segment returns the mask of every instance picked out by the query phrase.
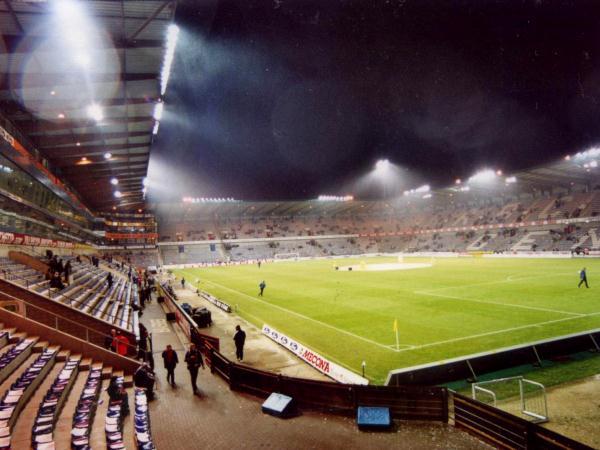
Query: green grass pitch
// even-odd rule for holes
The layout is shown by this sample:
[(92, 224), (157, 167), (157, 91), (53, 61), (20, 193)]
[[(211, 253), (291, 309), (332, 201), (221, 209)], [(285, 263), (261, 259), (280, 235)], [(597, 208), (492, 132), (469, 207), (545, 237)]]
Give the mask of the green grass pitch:
[[(384, 383), (389, 370), (427, 363), (600, 327), (600, 260), (542, 259), (493, 259), (477, 258), (435, 259), (431, 268), (374, 272), (364, 271), (335, 271), (333, 266), (366, 263), (397, 262), (396, 257), (371, 258), (265, 263), (260, 269), (255, 265), (186, 269), (173, 272), (191, 283), (200, 278), (200, 287), (237, 308), (237, 314), (259, 327), (267, 323), (334, 361), (360, 374), (361, 361), (366, 361), (366, 376), (376, 383)], [(590, 289), (578, 288), (579, 270), (587, 266)], [(268, 284), (263, 297), (257, 296), (261, 279)], [(399, 345), (397, 349), (393, 325), (395, 318), (398, 322)], [(433, 262), (429, 259), (407, 258), (404, 262)]]

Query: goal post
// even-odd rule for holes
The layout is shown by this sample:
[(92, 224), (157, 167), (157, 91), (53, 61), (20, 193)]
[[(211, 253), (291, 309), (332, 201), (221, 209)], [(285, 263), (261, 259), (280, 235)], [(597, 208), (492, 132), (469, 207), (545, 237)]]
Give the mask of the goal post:
[(295, 252), (291, 252), (289, 253), (280, 253), (274, 254), (274, 259), (277, 260), (288, 260), (292, 259), (296, 260), (300, 257), (299, 253)]
[(546, 422), (549, 420), (547, 408), (547, 400), (545, 386), (541, 383), (526, 379), (521, 376), (511, 377), (479, 382), (472, 384), (472, 398), (481, 402), (521, 417), (536, 423)]

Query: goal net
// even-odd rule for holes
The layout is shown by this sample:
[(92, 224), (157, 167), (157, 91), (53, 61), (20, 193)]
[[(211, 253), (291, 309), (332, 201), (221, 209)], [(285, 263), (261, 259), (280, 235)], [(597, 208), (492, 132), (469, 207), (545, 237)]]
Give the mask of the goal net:
[(543, 384), (518, 376), (474, 383), (472, 385), (472, 398), (510, 413), (527, 419), (535, 423), (539, 423), (548, 421), (547, 402), (545, 388)]
[(299, 253), (295, 252), (297, 253), (291, 252), (293, 253), (278, 253), (274, 255), (274, 259), (277, 260), (296, 259), (298, 259), (300, 257)]

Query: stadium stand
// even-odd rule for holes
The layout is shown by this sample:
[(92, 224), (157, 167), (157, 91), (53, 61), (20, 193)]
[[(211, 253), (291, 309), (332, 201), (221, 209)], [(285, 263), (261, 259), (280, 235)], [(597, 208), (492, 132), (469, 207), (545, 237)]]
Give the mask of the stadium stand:
[[(129, 388), (132, 384), (131, 375), (124, 376), (123, 372), (93, 361), (80, 354), (74, 354), (70, 351), (13, 329), (1, 328), (0, 333), (0, 449), (31, 448), (38, 449), (63, 448), (90, 449), (90, 432), (96, 422), (105, 418), (95, 418), (95, 411), (102, 394), (102, 380), (114, 375)], [(125, 436), (121, 426), (119, 437), (107, 431), (106, 448), (116, 448), (115, 443), (137, 443), (130, 426)], [(138, 423), (143, 424), (147, 441), (151, 441), (149, 419), (142, 419)], [(135, 396), (140, 404), (144, 403), (145, 391), (136, 389)], [(59, 429), (68, 429), (69, 433), (54, 433)]]

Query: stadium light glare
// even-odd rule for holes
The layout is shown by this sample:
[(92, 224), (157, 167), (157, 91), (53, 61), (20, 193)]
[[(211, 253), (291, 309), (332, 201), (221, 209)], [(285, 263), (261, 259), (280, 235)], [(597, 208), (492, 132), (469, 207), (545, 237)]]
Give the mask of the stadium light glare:
[(571, 157), (570, 155), (566, 155), (564, 158), (564, 160), (568, 161), (572, 158)]
[(455, 181), (455, 182), (456, 185), (460, 185), (462, 182), (463, 181), (459, 178), (458, 177)]
[(174, 24), (170, 24), (167, 31), (166, 44), (166, 49), (164, 57), (163, 64), (161, 71), (161, 95), (164, 95), (166, 91), (170, 75), (172, 65), (179, 32), (179, 27)]
[(106, 160), (110, 160), (112, 158), (112, 154), (109, 152), (105, 152), (107, 153), (103, 153), (105, 154), (103, 155)]
[(493, 170), (489, 169), (485, 169), (476, 173), (468, 179), (468, 183), (489, 183), (495, 180), (497, 175)]
[(64, 119), (65, 118), (65, 114), (64, 113), (60, 113), (56, 116), (60, 119)]
[(323, 195), (319, 195), (318, 199), (316, 200), (321, 201), (329, 201), (340, 202), (351, 201), (354, 199), (353, 196), (349, 195), (343, 196)]
[(152, 132), (153, 135), (156, 135), (158, 133), (159, 127), (159, 122), (157, 121), (155, 121)]
[(113, 185), (118, 185), (119, 182), (117, 178), (114, 177), (110, 179), (110, 183)]
[(515, 176), (511, 176), (506, 178), (505, 181), (507, 184), (511, 184), (516, 183), (517, 180)]
[(160, 121), (162, 117), (164, 105), (161, 101), (160, 101), (155, 104), (153, 116), (155, 120)]
[(149, 182), (148, 178), (146, 177), (144, 177), (142, 182), (144, 187), (148, 186)]
[(120, 192), (122, 191), (116, 190), (114, 193), (114, 197), (119, 198), (120, 198), (124, 195)]
[(103, 111), (100, 105), (96, 104), (97, 103), (93, 103), (87, 107), (87, 113), (89, 117), (97, 122), (101, 121), (104, 118)]
[(430, 191), (430, 186), (428, 185), (424, 185), (415, 189), (416, 194), (417, 193), (421, 193), (428, 192)]
[(423, 199), (428, 199), (432, 197), (432, 194), (429, 193), (422, 196)]
[(381, 172), (385, 171), (390, 168), (390, 163), (388, 159), (377, 160), (375, 167), (376, 171)]
[(598, 164), (596, 160), (592, 160), (589, 164), (589, 165), (591, 168), (595, 168), (598, 167)]
[(76, 146), (78, 147), (82, 145), (81, 144), (80, 142), (76, 142)]

